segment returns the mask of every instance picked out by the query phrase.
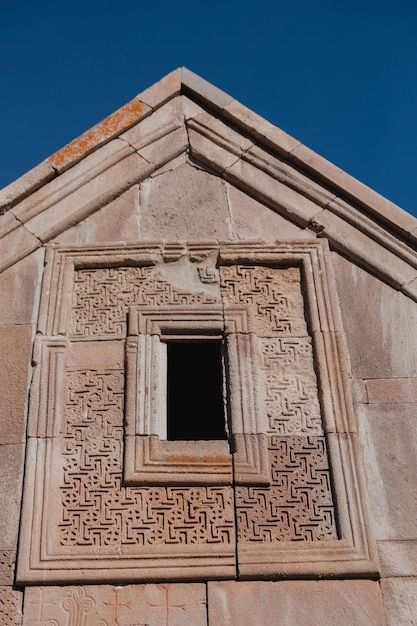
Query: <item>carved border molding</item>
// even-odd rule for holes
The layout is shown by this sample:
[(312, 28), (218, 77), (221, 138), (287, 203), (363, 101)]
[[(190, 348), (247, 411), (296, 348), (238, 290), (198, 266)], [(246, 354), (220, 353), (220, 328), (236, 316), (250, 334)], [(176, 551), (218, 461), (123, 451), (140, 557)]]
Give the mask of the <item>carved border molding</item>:
[[(200, 242), (187, 245), (156, 242), (134, 246), (55, 247), (50, 249), (44, 279), (34, 359), (37, 365), (32, 386), (27, 454), (28, 464), (35, 471), (26, 472), (17, 577), (19, 583), (81, 581), (111, 581), (229, 578), (236, 577), (236, 557), (239, 578), (378, 575), (378, 563), (366, 513), (366, 496), (346, 365), (347, 359), (327, 240), (315, 242), (293, 242), (273, 245)], [(303, 295), (307, 311), (320, 399), (321, 415), (327, 443), (333, 491), (336, 497), (337, 537), (319, 541), (290, 541), (262, 542), (240, 537), (235, 547), (233, 520), (233, 492), (227, 481), (191, 488), (204, 511), (211, 511), (216, 501), (216, 515), (223, 515), (221, 536), (210, 535), (215, 526), (200, 543), (183, 543), (176, 537), (173, 545), (134, 542), (94, 544), (94, 538), (85, 538), (85, 545), (69, 545), (59, 538), (64, 529), (59, 504), (63, 464), (82, 449), (84, 433), (95, 428), (94, 415), (109, 415), (110, 427), (122, 432), (122, 422), (111, 427), (116, 399), (96, 413), (85, 413), (89, 421), (80, 425), (65, 439), (64, 413), (78, 402), (80, 416), (84, 397), (70, 398), (64, 408), (65, 386), (62, 381), (65, 371), (81, 377), (91, 366), (91, 341), (110, 373), (124, 367), (126, 348), (128, 377), (135, 377), (136, 352), (143, 325), (152, 331), (150, 344), (160, 341), (158, 332), (163, 334), (165, 321), (149, 316), (134, 320), (137, 304), (132, 306), (127, 340), (119, 332), (85, 337), (68, 335), (75, 270), (132, 267), (144, 268), (145, 274), (163, 260), (169, 264), (178, 261), (185, 254), (199, 264), (209, 255), (217, 254), (220, 268), (238, 265), (277, 268), (299, 267), (302, 275)], [(243, 407), (232, 415), (235, 483), (253, 485), (268, 474), (266, 425), (257, 419), (259, 396), (254, 377), (256, 373), (256, 341), (254, 321), (244, 308), (224, 303), (222, 321), (215, 304), (210, 315), (209, 305), (199, 308), (207, 317), (202, 321), (205, 330), (215, 334), (224, 323), (230, 375), (241, 380), (235, 389), (230, 390), (231, 402)], [(172, 452), (158, 441), (158, 432), (142, 432), (130, 403), (138, 400), (128, 391), (125, 460), (132, 459), (138, 443), (143, 446), (142, 456), (148, 464), (164, 465)], [(119, 454), (120, 470), (102, 473), (106, 480), (116, 480), (126, 501), (133, 502), (161, 488), (127, 486), (122, 480), (122, 458)], [(185, 495), (172, 485), (169, 502)], [(92, 448), (116, 444), (90, 438)], [(162, 502), (161, 515), (166, 515), (171, 505)], [(177, 332), (179, 317), (167, 331)], [(223, 469), (220, 461), (220, 474), (230, 466), (226, 460)], [(245, 360), (239, 354), (239, 349), (250, 356)], [(191, 331), (186, 318), (184, 332)], [(131, 303), (126, 300), (126, 316)], [(70, 480), (71, 470), (65, 470)]]

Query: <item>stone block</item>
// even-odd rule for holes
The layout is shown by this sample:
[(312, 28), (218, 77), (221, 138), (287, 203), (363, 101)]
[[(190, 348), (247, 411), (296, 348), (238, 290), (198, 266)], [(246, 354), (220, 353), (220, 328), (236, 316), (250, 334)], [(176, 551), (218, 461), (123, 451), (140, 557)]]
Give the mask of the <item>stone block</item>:
[(0, 445), (0, 466), (1, 470), (0, 483), (0, 548), (3, 550), (11, 550), (15, 549), (17, 540), (20, 511), (20, 506), (22, 483), (24, 467), (23, 468), (24, 454), (24, 444), (7, 444), (5, 445)]
[(415, 218), (382, 196), (302, 144), (299, 144), (290, 152), (289, 159), (293, 162), (305, 169), (313, 170), (324, 182), (332, 184), (331, 186), (343, 190), (344, 195), (348, 194), (359, 201), (359, 203), (366, 206), (372, 214), (376, 216), (395, 228), (405, 235), (413, 231), (416, 227), (416, 222)]
[(9, 444), (23, 442), (25, 437), (26, 417), (26, 411), (28, 394), (29, 376), (32, 348), (32, 335), (35, 329), (30, 325), (0, 325), (0, 366), (2, 374), (2, 382), (0, 388), (0, 443)]
[(1, 214), (0, 227), (0, 238), (4, 238), (7, 235), (12, 232), (20, 226), (21, 226), (21, 222), (19, 221), (11, 210)]
[(64, 230), (76, 224), (117, 197), (152, 173), (155, 168), (136, 153), (133, 153), (95, 177), (84, 185), (80, 185), (73, 192), (58, 199), (56, 203), (48, 205), (43, 211), (32, 218), (25, 225), (28, 230), (33, 233), (42, 241), (46, 242), (55, 237)]
[(417, 499), (415, 489), (417, 478), (417, 469), (415, 454), (417, 447), (417, 426), (415, 405), (362, 405), (357, 407), (360, 440), (362, 448), (370, 506), (370, 514), (373, 522), (376, 539), (383, 540), (391, 539), (404, 540), (417, 539), (417, 528), (415, 522), (417, 518)]
[(263, 626), (276, 624), (280, 626), (333, 626), (338, 625), (361, 626), (381, 626), (385, 624), (381, 595), (378, 583), (370, 581), (339, 580), (341, 581), (292, 581), (270, 582), (208, 582), (208, 622), (210, 626)]
[(0, 586), (0, 623), (4, 626), (20, 626), (22, 617), (22, 604), (23, 596), (22, 592), (14, 589), (10, 586)]
[(242, 158), (229, 167), (224, 175), (225, 179), (229, 181), (274, 209), (281, 214), (298, 224), (303, 226), (307, 226), (315, 216), (322, 211), (321, 207), (285, 184), (276, 179), (274, 175), (262, 170), (258, 167)]
[(255, 145), (244, 154), (244, 159), (256, 167), (265, 172), (305, 197), (314, 202), (322, 208), (327, 207), (335, 198), (334, 194), (321, 186), (304, 174), (296, 170), (285, 160), (278, 156), (274, 157), (264, 149)]
[(392, 379), (376, 379), (366, 380), (365, 383), (367, 393), (368, 403), (385, 404), (417, 403), (417, 378), (394, 378)]
[(183, 125), (172, 132), (171, 132), (164, 135), (157, 140), (141, 149), (138, 154), (158, 168), (171, 161), (187, 150), (189, 145), (187, 132), (185, 126)]
[(189, 120), (187, 125), (189, 136), (191, 154), (197, 161), (222, 174), (227, 169), (245, 152), (253, 145), (252, 142), (209, 114), (205, 112)]
[(23, 626), (44, 626), (51, 623), (56, 624), (66, 623), (87, 626), (95, 626), (99, 624), (115, 624), (122, 626), (182, 626), (186, 624), (191, 626), (207, 626), (206, 607), (206, 592), (204, 584), (174, 584), (165, 584), (128, 585), (124, 586), (96, 585), (57, 587), (35, 587), (26, 589)]
[(226, 191), (224, 183), (217, 177), (197, 169), (188, 164), (146, 181), (141, 186), (140, 204), (142, 217), (142, 234), (145, 239), (153, 239), (163, 237), (167, 239), (230, 239), (231, 235), (228, 215)]
[(19, 204), (13, 211), (21, 222), (25, 223), (46, 211), (84, 186), (102, 174), (107, 172), (125, 158), (134, 152), (134, 149), (123, 141), (115, 139), (83, 159), (66, 172)]
[(0, 324), (30, 324), (35, 323), (37, 319), (44, 258), (44, 249), (43, 248), (34, 252), (0, 274)]
[(387, 626), (415, 626), (417, 623), (417, 578), (403, 579), (405, 578), (389, 578), (381, 581), (381, 585)]
[(300, 144), (300, 142), (258, 115), (234, 99), (233, 101), (225, 106), (223, 113), (224, 117), (240, 127), (263, 144), (273, 149), (286, 156)]
[(233, 238), (241, 240), (246, 239), (278, 240), (281, 241), (305, 238), (316, 238), (311, 231), (301, 228), (258, 201), (247, 194), (242, 192), (233, 185), (227, 184), (228, 201), (232, 222)]
[(159, 81), (138, 95), (137, 99), (154, 109), (155, 109), (161, 106), (168, 100), (175, 96), (180, 94), (181, 90), (181, 80), (182, 68), (177, 68)]
[(378, 541), (377, 545), (381, 567), (381, 575), (384, 577), (417, 576), (417, 540), (412, 541), (402, 540), (397, 541)]
[(126, 142), (136, 150), (140, 150), (156, 141), (165, 135), (171, 133), (184, 125), (183, 112), (183, 100), (181, 96), (178, 96), (161, 107), (151, 115), (131, 128), (119, 137)]
[(206, 104), (217, 112), (221, 112), (224, 108), (234, 100), (231, 96), (221, 90), (186, 68), (182, 68), (182, 92), (186, 94), (190, 94), (200, 101)]
[(367, 393), (364, 381), (360, 379), (350, 379), (350, 385), (352, 400), (355, 403), (367, 403), (368, 401)]
[(46, 162), (42, 162), (19, 178), (0, 191), (0, 214), (19, 202), (55, 177), (56, 174), (54, 168)]
[(131, 242), (141, 241), (140, 224), (139, 201), (139, 187), (135, 185), (98, 211), (88, 217), (71, 228), (62, 232), (55, 240), (58, 243), (72, 244), (111, 243), (116, 241)]
[(362, 229), (358, 229), (356, 225), (351, 224), (345, 219), (334, 213), (330, 202), (329, 209), (323, 211), (314, 218), (313, 223), (314, 228), (328, 238), (333, 248), (347, 256), (354, 261), (358, 261), (360, 265), (383, 277), (388, 282), (396, 288), (399, 288), (416, 278), (417, 270), (413, 266), (385, 247), (371, 237)]
[[(16, 220), (15, 227), (1, 237), (1, 243), (2, 251), (0, 257), (0, 272), (8, 268), (20, 260), (25, 258), (42, 245), (42, 242), (27, 230)], [(10, 212), (10, 220), (14, 220), (13, 219)]]
[(351, 373), (354, 378), (365, 379), (412, 377), (417, 377), (417, 335), (415, 331), (417, 322), (417, 304), (405, 296), (336, 253), (332, 253), (337, 288), (351, 366)]

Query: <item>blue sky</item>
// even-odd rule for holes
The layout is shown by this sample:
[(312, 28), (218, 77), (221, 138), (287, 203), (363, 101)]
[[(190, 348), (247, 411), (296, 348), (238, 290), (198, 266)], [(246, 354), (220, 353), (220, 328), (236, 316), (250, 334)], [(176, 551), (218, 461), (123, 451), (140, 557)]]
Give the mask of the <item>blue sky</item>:
[(417, 3), (413, 0), (352, 0), (348, 2), (295, 0), (228, 1), (147, 3), (121, 0), (114, 2), (90, 0), (68, 2), (0, 0), (0, 187), (5, 186), (175, 68), (185, 65), (409, 212), (417, 216)]

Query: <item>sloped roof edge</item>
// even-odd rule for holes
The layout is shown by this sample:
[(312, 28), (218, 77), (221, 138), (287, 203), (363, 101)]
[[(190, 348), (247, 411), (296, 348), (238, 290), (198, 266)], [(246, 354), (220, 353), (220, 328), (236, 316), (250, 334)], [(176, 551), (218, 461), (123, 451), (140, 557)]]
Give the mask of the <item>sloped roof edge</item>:
[(412, 243), (417, 243), (417, 220), (413, 216), (311, 150), (240, 103), (232, 97), (184, 67), (175, 70), (138, 95), (125, 105), (55, 153), (21, 177), (0, 191), (0, 215), (91, 153), (123, 132), (179, 94), (186, 95), (254, 138), (257, 142), (295, 166), (342, 197), (352, 201), (367, 213), (386, 225), (391, 232)]

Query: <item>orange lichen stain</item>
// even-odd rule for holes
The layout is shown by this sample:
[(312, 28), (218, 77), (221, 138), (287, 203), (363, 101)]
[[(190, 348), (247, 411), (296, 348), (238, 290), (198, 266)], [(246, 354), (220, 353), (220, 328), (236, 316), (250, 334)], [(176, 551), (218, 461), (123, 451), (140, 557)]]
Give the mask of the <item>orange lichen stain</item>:
[(143, 112), (143, 103), (134, 99), (105, 119), (57, 152), (50, 156), (47, 160), (53, 167), (59, 169), (78, 159), (88, 152), (108, 139), (121, 132), (141, 117)]
[(231, 461), (230, 457), (222, 455), (208, 455), (204, 456), (194, 455), (185, 455), (187, 454), (177, 455), (173, 454), (167, 456), (167, 462), (185, 463), (184, 464), (190, 463), (211, 464), (215, 463), (222, 464), (230, 464), (231, 466)]

